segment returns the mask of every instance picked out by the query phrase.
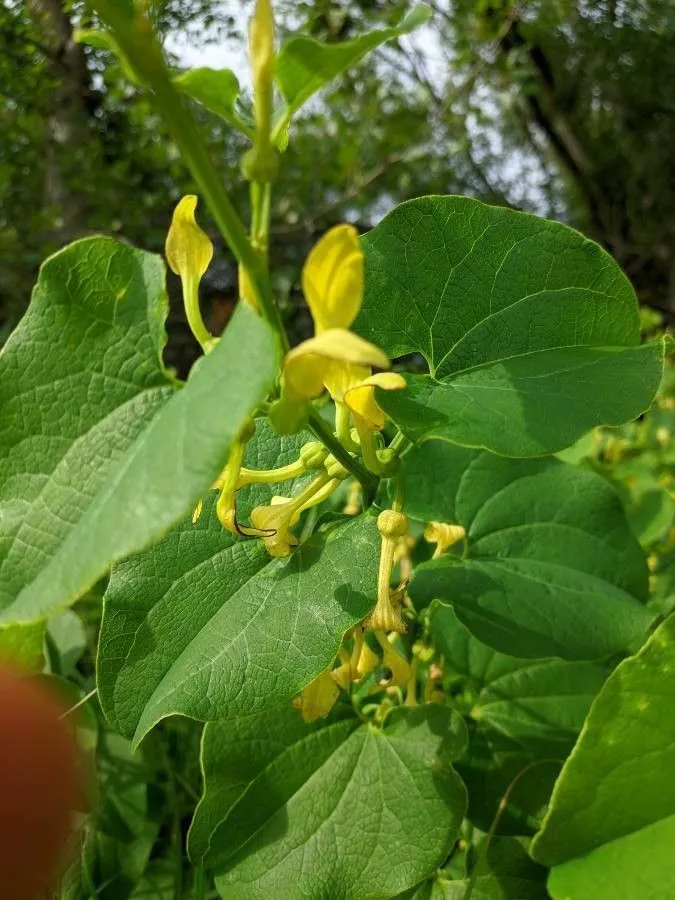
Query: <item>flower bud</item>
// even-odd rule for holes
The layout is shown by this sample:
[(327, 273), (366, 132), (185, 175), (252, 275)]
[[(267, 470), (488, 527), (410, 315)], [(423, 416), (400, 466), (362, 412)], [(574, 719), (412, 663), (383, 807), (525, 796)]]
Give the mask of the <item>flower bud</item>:
[(320, 442), (316, 441), (309, 441), (301, 447), (299, 455), (306, 470), (314, 470), (322, 468), (328, 454), (326, 450)]
[(408, 530), (408, 518), (405, 514), (391, 509), (381, 511), (377, 519), (377, 527), (380, 534), (383, 538), (399, 538), (404, 536)]
[(331, 453), (326, 458), (324, 464), (327, 473), (331, 479), (337, 479), (341, 480), (349, 476), (349, 472)]

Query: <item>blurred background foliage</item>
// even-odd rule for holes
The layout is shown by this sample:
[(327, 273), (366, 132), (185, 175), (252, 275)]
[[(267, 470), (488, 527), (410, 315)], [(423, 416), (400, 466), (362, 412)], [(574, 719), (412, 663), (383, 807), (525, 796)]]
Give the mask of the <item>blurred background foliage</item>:
[[(626, 269), (642, 301), (670, 320), (675, 314), (675, 104), (670, 87), (675, 81), (675, 3), (665, 0), (434, 0), (432, 22), (411, 36), (385, 45), (306, 107), (294, 125), (274, 197), (272, 249), (277, 289), (291, 330), (301, 335), (307, 326), (297, 290), (300, 263), (316, 237), (333, 224), (346, 218), (365, 230), (398, 201), (427, 193), (461, 193), (569, 222), (603, 244)], [(193, 185), (147, 98), (128, 83), (110, 53), (74, 42), (73, 29), (94, 24), (80, 0), (3, 0), (0, 17), (0, 327), (5, 335), (25, 309), (40, 260), (71, 239), (95, 232), (111, 233), (160, 253), (173, 205)], [(153, 3), (153, 14), (173, 65), (185, 68), (187, 61), (236, 69), (246, 93), (247, 77), (242, 49), (251, 2), (236, 0), (165, 0)], [(370, 28), (398, 22), (410, 5), (399, 0), (276, 0), (281, 36), (296, 28), (329, 41), (347, 40)], [(195, 109), (231, 195), (245, 215), (246, 187), (238, 175), (244, 141), (202, 108)], [(236, 280), (232, 259), (222, 247), (204, 284), (204, 307), (214, 331), (223, 327), (235, 298)], [(184, 373), (197, 350), (184, 326), (179, 302), (172, 302), (170, 360)]]

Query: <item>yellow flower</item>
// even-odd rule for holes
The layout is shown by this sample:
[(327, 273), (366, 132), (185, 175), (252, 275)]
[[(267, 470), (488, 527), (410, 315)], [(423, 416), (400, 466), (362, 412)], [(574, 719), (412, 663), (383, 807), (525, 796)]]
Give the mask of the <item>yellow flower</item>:
[(204, 325), (199, 307), (199, 284), (209, 265), (213, 256), (213, 243), (196, 222), (195, 215), (197, 197), (193, 195), (185, 195), (179, 202), (175, 208), (166, 241), (165, 249), (167, 261), (172, 271), (181, 278), (186, 314), (191, 330), (204, 349), (213, 342), (213, 338)]
[(376, 637), (383, 651), (382, 663), (391, 672), (391, 677), (388, 681), (388, 686), (397, 686), (402, 687), (406, 685), (410, 679), (411, 675), (411, 668), (407, 660), (398, 653), (394, 648), (383, 632), (376, 632)]
[(271, 506), (258, 506), (253, 509), (250, 516), (253, 526), (262, 533), (262, 538), (268, 552), (274, 557), (285, 557), (289, 556), (293, 547), (298, 545), (299, 541), (289, 529), (299, 520), (299, 511), (296, 503), (290, 499), (278, 497), (273, 497)]
[(379, 431), (385, 426), (385, 416), (375, 400), (375, 388), (378, 387), (385, 390), (397, 390), (406, 387), (406, 381), (399, 373), (383, 372), (374, 375), (370, 375), (351, 387), (345, 392), (344, 401), (355, 417), (357, 425), (361, 431), (360, 426), (371, 431)]
[(325, 717), (329, 714), (339, 696), (339, 688), (330, 671), (326, 670), (319, 675), (308, 685), (301, 692), (293, 701), (293, 705), (300, 710), (303, 720), (308, 723), (318, 718)]
[(356, 665), (355, 680), (361, 679), (371, 672), (380, 664), (380, 660), (376, 653), (371, 649), (366, 640), (362, 641)]
[(455, 544), (464, 539), (465, 535), (465, 529), (460, 525), (434, 521), (430, 521), (427, 525), (424, 532), (424, 538), (427, 542), (437, 544), (436, 548), (434, 552), (434, 558), (440, 555)]
[(369, 375), (370, 367), (389, 368), (390, 362), (383, 352), (351, 332), (340, 329), (329, 329), (300, 344), (287, 354), (284, 367), (285, 387), (298, 399), (310, 399), (316, 397), (327, 387), (334, 399), (341, 401), (349, 390)]
[(387, 369), (391, 362), (380, 349), (349, 331), (361, 307), (364, 283), (364, 261), (356, 230), (350, 225), (339, 225), (328, 231), (311, 250), (303, 269), (302, 280), (303, 290), (314, 321), (315, 336), (297, 346), (287, 355), (284, 366), (284, 390), (296, 400), (308, 400), (318, 396), (326, 387), (334, 399), (341, 402), (346, 392), (369, 375), (372, 367)]
[(348, 329), (356, 318), (361, 306), (364, 284), (364, 264), (357, 231), (353, 226), (343, 224), (330, 229), (313, 248), (308, 255), (302, 274), (302, 287), (314, 321), (316, 335), (331, 329)]

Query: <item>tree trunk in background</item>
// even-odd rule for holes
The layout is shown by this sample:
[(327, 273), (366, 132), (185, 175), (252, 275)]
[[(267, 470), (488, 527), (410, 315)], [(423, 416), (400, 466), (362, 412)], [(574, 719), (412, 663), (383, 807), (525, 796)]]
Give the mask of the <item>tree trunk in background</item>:
[(53, 211), (52, 237), (61, 242), (71, 239), (82, 230), (85, 208), (85, 196), (76, 189), (79, 166), (83, 163), (82, 151), (90, 143), (92, 135), (89, 120), (92, 103), (91, 83), (83, 47), (74, 41), (72, 21), (59, 0), (27, 0), (27, 8), (31, 18), (39, 32), (53, 86), (50, 111), (46, 123), (46, 148), (44, 198), (45, 206)]

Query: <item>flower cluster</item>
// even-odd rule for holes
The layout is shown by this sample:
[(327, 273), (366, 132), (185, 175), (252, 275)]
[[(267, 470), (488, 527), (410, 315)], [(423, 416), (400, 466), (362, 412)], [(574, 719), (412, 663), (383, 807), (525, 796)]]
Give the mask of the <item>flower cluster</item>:
[[(272, 557), (288, 557), (300, 541), (293, 530), (304, 512), (326, 500), (351, 474), (343, 463), (352, 459), (375, 476), (390, 476), (397, 452), (385, 446), (381, 436), (386, 418), (376, 399), (376, 389), (395, 390), (405, 387), (403, 376), (389, 371), (390, 361), (383, 351), (350, 330), (361, 308), (364, 289), (364, 259), (356, 230), (346, 223), (333, 228), (312, 248), (302, 271), (302, 288), (314, 322), (314, 335), (286, 353), (280, 378), (280, 393), (269, 409), (269, 420), (280, 434), (297, 433), (308, 421), (314, 400), (327, 390), (335, 405), (334, 451), (342, 451), (342, 463), (319, 441), (306, 442), (295, 462), (272, 470), (255, 470), (244, 467), (245, 450), (256, 426), (250, 419), (231, 448), (227, 464), (212, 487), (220, 491), (215, 510), (222, 526), (234, 534), (261, 539)], [(402, 615), (405, 581), (395, 590), (390, 586), (397, 553), (408, 532), (407, 517), (397, 509), (382, 510), (376, 522), (381, 538), (377, 604), (370, 617), (354, 629), (340, 653), (340, 664), (321, 673), (295, 700), (306, 721), (328, 714), (339, 694), (381, 666), (388, 672), (385, 681), (389, 687), (402, 688), (415, 680), (409, 663), (395, 648), (397, 636), (406, 632)], [(210, 241), (195, 221), (196, 197), (189, 196), (178, 203), (167, 240), (167, 260), (182, 280), (188, 322), (207, 353), (215, 340), (204, 327), (199, 311), (198, 286), (214, 252)], [(274, 496), (270, 504), (253, 508), (248, 525), (237, 520), (236, 493), (243, 486), (256, 483), (279, 484), (309, 473), (313, 475), (293, 497)], [(240, 272), (240, 292), (245, 302), (250, 292), (245, 271)], [(348, 509), (358, 511), (355, 493), (351, 490)], [(195, 522), (202, 511), (200, 501), (193, 516)], [(373, 645), (366, 638), (371, 632)]]

